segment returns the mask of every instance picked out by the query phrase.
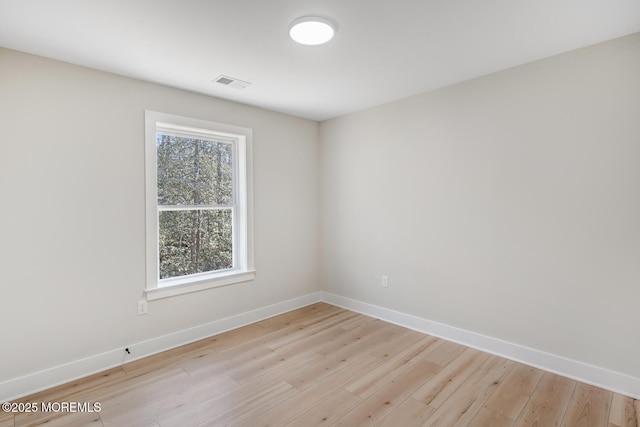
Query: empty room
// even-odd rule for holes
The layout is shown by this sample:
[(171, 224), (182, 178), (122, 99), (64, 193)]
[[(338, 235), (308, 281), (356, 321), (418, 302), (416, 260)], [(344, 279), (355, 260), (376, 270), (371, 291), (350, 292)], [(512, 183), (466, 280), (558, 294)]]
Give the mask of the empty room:
[(636, 0), (483, 1), (439, 0), (0, 0), (0, 426), (315, 426), (640, 426), (640, 2)]

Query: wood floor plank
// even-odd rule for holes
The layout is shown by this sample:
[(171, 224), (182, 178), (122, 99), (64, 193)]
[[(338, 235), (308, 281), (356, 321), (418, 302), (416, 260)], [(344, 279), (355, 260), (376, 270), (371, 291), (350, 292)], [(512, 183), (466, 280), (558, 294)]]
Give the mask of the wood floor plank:
[(295, 310), (260, 321), (255, 324), (267, 329), (274, 330), (278, 330), (293, 324), (302, 326), (306, 325), (310, 321), (318, 321), (324, 318), (324, 315), (344, 312), (344, 310), (329, 304), (320, 302)]
[[(137, 420), (145, 414), (157, 414), (159, 403), (177, 400), (188, 389), (189, 375), (179, 368), (166, 371), (160, 375), (146, 374), (143, 381), (130, 381), (108, 394), (103, 395), (100, 399), (103, 407), (100, 413), (100, 417), (105, 425), (134, 425), (149, 424), (155, 420), (155, 416), (143, 422)], [(126, 424), (120, 421), (127, 420)]]
[(256, 418), (261, 418), (263, 414), (267, 412), (274, 407), (298, 394), (300, 392), (287, 383), (283, 382), (279, 388), (270, 390), (261, 395), (257, 395), (253, 400), (247, 401), (242, 405), (236, 407), (232, 410), (222, 414), (213, 417), (206, 423), (210, 425), (222, 425), (230, 427), (236, 426), (240, 427), (250, 425), (249, 420)]
[(450, 397), (440, 404), (436, 411), (425, 421), (424, 426), (466, 426), (482, 408), (484, 404), (508, 373), (513, 369), (515, 362), (509, 361), (496, 356), (491, 356), (465, 380), (464, 386), (459, 387)]
[(29, 420), (22, 417), (16, 417), (15, 427), (25, 427), (48, 426), (59, 427), (102, 427), (103, 425), (98, 413), (51, 413), (46, 416), (40, 418), (36, 420)]
[(210, 355), (195, 359), (187, 359), (179, 366), (186, 372), (192, 376), (210, 377), (223, 376), (228, 376), (228, 373), (236, 367), (240, 366), (248, 360), (252, 360), (256, 358), (270, 353), (271, 352), (263, 347), (256, 347), (256, 352), (249, 355), (245, 354), (236, 358), (229, 358), (218, 355)]
[(267, 373), (280, 372), (286, 373), (300, 366), (324, 358), (321, 355), (310, 350), (298, 354), (288, 355), (284, 355), (274, 351), (270, 354), (261, 358), (247, 362), (235, 368), (227, 374), (240, 383), (244, 383)]
[[(342, 321), (354, 316), (352, 313), (335, 313), (321, 321), (315, 322), (304, 326), (292, 325), (289, 328), (291, 331), (276, 338), (269, 337), (267, 345), (271, 350), (282, 350), (287, 349), (291, 352), (301, 348), (309, 348), (313, 342), (319, 341), (323, 342), (321, 338), (327, 334), (332, 335), (340, 335), (346, 332), (339, 327)], [(279, 333), (279, 331), (274, 331), (274, 333)]]
[(396, 354), (399, 350), (403, 350), (422, 340), (426, 337), (435, 342), (439, 341), (438, 338), (421, 333), (396, 326), (393, 330), (393, 335), (384, 343), (371, 349), (368, 353), (375, 357), (382, 358), (380, 359), (388, 358)]
[(413, 394), (414, 398), (437, 409), (445, 401), (457, 390), (474, 371), (488, 359), (489, 355), (470, 348), (467, 348), (458, 356), (424, 384)]
[(257, 381), (242, 385), (226, 393), (218, 394), (203, 402), (185, 407), (182, 411), (161, 416), (157, 420), (162, 427), (181, 427), (187, 425), (201, 425), (209, 422), (215, 417), (222, 416), (236, 410), (242, 406), (247, 407), (249, 402), (254, 402), (266, 396), (277, 396), (281, 394), (286, 393), (294, 389), (291, 385), (284, 383), (277, 383)]
[[(499, 413), (495, 412), (491, 410), (485, 406), (474, 416), (468, 425), (468, 427), (512, 427), (514, 423), (513, 420)], [(547, 427), (545, 426), (538, 426), (541, 427)]]
[(14, 414), (9, 412), (5, 412), (1, 410), (0, 411), (0, 427), (14, 427)]
[(518, 363), (496, 390), (486, 403), (487, 408), (495, 412), (503, 415), (514, 421), (517, 420), (521, 412), (527, 403), (542, 377), (543, 372), (537, 369)]
[[(296, 354), (305, 351), (312, 350), (319, 354), (321, 354), (320, 348), (329, 342), (339, 339), (349, 333), (334, 325), (317, 331), (313, 331), (309, 336), (299, 336), (296, 341), (274, 349), (280, 354), (287, 355)], [(275, 348), (271, 346), (267, 346), (270, 348)]]
[[(288, 382), (289, 377), (292, 373), (299, 372), (304, 369), (312, 369), (317, 364), (321, 364), (326, 363), (326, 357), (311, 351), (289, 358), (287, 363), (280, 364), (270, 369), (261, 376), (255, 377), (261, 379), (264, 381), (283, 381)], [(342, 368), (339, 366), (329, 367), (331, 366), (324, 366), (330, 370), (338, 370)], [(336, 357), (334, 360), (340, 360), (340, 363), (344, 363), (342, 360), (348, 361), (348, 359)], [(321, 380), (318, 378), (308, 379), (312, 383)], [(323, 371), (323, 376), (326, 375)]]
[(429, 349), (424, 355), (424, 358), (443, 367), (445, 366), (454, 360), (468, 348), (456, 343), (444, 340), (439, 340), (438, 344)]
[(298, 389), (302, 391), (314, 385), (315, 383), (323, 381), (327, 377), (333, 375), (334, 373), (347, 367), (352, 368), (354, 359), (356, 361), (361, 360), (357, 357), (349, 358), (333, 355), (329, 356), (321, 356), (317, 359), (296, 368), (288, 366), (287, 372), (283, 375), (282, 379)]
[(336, 421), (351, 409), (358, 406), (362, 400), (358, 397), (343, 389), (321, 402), (311, 410), (305, 412), (286, 425), (288, 427), (307, 427), (335, 425)]
[(589, 385), (582, 383), (578, 383), (575, 388), (574, 392), (564, 417), (562, 425), (567, 427), (578, 426), (590, 427), (593, 426), (607, 426), (609, 416), (612, 393), (608, 391)]
[(265, 413), (251, 420), (248, 424), (254, 427), (278, 427), (291, 422), (306, 412), (312, 411), (326, 400), (344, 389), (345, 385), (369, 371), (381, 362), (377, 359), (365, 354), (366, 355), (357, 356), (341, 364), (339, 370), (333, 372), (328, 376), (319, 381), (315, 381), (299, 393), (269, 410)]
[(350, 318), (344, 321), (340, 324), (340, 328), (346, 330), (344, 331), (349, 331), (361, 327), (366, 322), (375, 323), (377, 319), (367, 316), (361, 317), (363, 316), (359, 315)]
[(609, 425), (612, 427), (638, 427), (638, 422), (637, 415), (634, 406), (634, 399), (624, 396), (615, 393), (612, 398), (611, 408), (609, 418)]
[(550, 373), (544, 373), (537, 387), (521, 413), (514, 427), (532, 427), (559, 426), (564, 416), (576, 385), (576, 381)]
[(233, 330), (24, 398), (20, 402), (101, 402), (102, 411), (98, 413), (0, 414), (0, 427), (31, 426), (165, 427), (178, 426), (279, 426), (348, 425), (409, 426), (420, 425), (490, 427), (557, 426), (638, 427), (639, 403), (632, 399), (570, 380), (450, 342), (323, 303), (319, 303)]
[(169, 418), (181, 414), (185, 409), (205, 402), (216, 396), (223, 395), (240, 386), (229, 377), (220, 376), (215, 378), (203, 377), (189, 377), (183, 383), (171, 386), (181, 391), (178, 395), (169, 395), (146, 402), (126, 411), (117, 405), (117, 401), (103, 400), (104, 409), (100, 415), (105, 427), (112, 426), (147, 426), (156, 423), (158, 419)]
[(423, 383), (434, 375), (434, 363), (424, 360), (420, 360), (413, 367), (410, 372), (406, 372), (393, 380), (389, 384), (372, 395), (361, 404), (337, 421), (336, 426), (361, 426), (374, 425), (378, 423), (411, 396), (414, 391), (420, 387)]
[(409, 397), (396, 408), (392, 411), (377, 424), (376, 427), (413, 427), (422, 426), (426, 420), (436, 409), (427, 405), (422, 402), (418, 401), (412, 397)]
[[(386, 360), (376, 368), (353, 383), (349, 385), (346, 389), (364, 399), (368, 398), (374, 393), (384, 387), (395, 378), (407, 371), (412, 369), (414, 364), (423, 359), (419, 356), (438, 340), (433, 337), (426, 336), (408, 347), (399, 347), (407, 349)], [(437, 372), (438, 366), (432, 363), (434, 373)], [(387, 358), (387, 352), (383, 357)]]
[(377, 352), (380, 347), (387, 347), (389, 343), (396, 339), (401, 332), (396, 325), (386, 324), (386, 322), (379, 321), (356, 335), (354, 340), (346, 346), (339, 349), (334, 353), (341, 355), (347, 355), (355, 353), (353, 352), (364, 353), (368, 353), (372, 354)]
[(394, 326), (378, 320), (368, 318), (363, 316), (361, 325), (348, 331), (348, 333), (334, 340), (326, 342), (314, 350), (323, 355), (337, 354), (348, 357), (350, 355), (372, 350), (377, 346), (384, 345), (385, 342), (395, 335)]

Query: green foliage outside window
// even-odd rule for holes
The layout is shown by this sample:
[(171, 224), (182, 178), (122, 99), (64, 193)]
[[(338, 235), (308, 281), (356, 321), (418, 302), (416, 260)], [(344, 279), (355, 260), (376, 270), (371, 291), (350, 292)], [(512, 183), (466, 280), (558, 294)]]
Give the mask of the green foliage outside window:
[(156, 137), (157, 159), (157, 172), (159, 247), (159, 263), (160, 279), (163, 279), (199, 273), (233, 268), (233, 207), (233, 151), (232, 143), (167, 135), (158, 133)]

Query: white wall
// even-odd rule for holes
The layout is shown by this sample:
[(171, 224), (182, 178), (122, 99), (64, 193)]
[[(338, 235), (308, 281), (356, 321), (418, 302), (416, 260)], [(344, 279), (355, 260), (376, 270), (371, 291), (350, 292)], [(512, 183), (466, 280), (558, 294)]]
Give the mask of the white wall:
[[(0, 347), (0, 382), (73, 361), (317, 291), (319, 287), (319, 123), (105, 73), (0, 48)], [(254, 132), (255, 263), (257, 275), (256, 281), (150, 302), (148, 315), (137, 317), (137, 300), (141, 297), (145, 279), (144, 115), (146, 109), (252, 128)]]
[[(323, 290), (353, 299), (425, 318), (640, 378), (639, 304), (640, 298), (640, 34), (629, 36), (322, 123), (322, 132)], [(380, 275), (389, 275), (389, 288), (380, 287)]]

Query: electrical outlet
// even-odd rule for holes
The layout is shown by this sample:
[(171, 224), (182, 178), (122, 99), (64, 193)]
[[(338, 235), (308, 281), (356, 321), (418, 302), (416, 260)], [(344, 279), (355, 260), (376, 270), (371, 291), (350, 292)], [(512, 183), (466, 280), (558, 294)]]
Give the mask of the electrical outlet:
[(384, 287), (388, 287), (389, 285), (388, 280), (388, 276), (381, 276), (381, 286)]
[(142, 299), (138, 301), (138, 315), (144, 315), (148, 313), (148, 304), (147, 300), (143, 299)]

